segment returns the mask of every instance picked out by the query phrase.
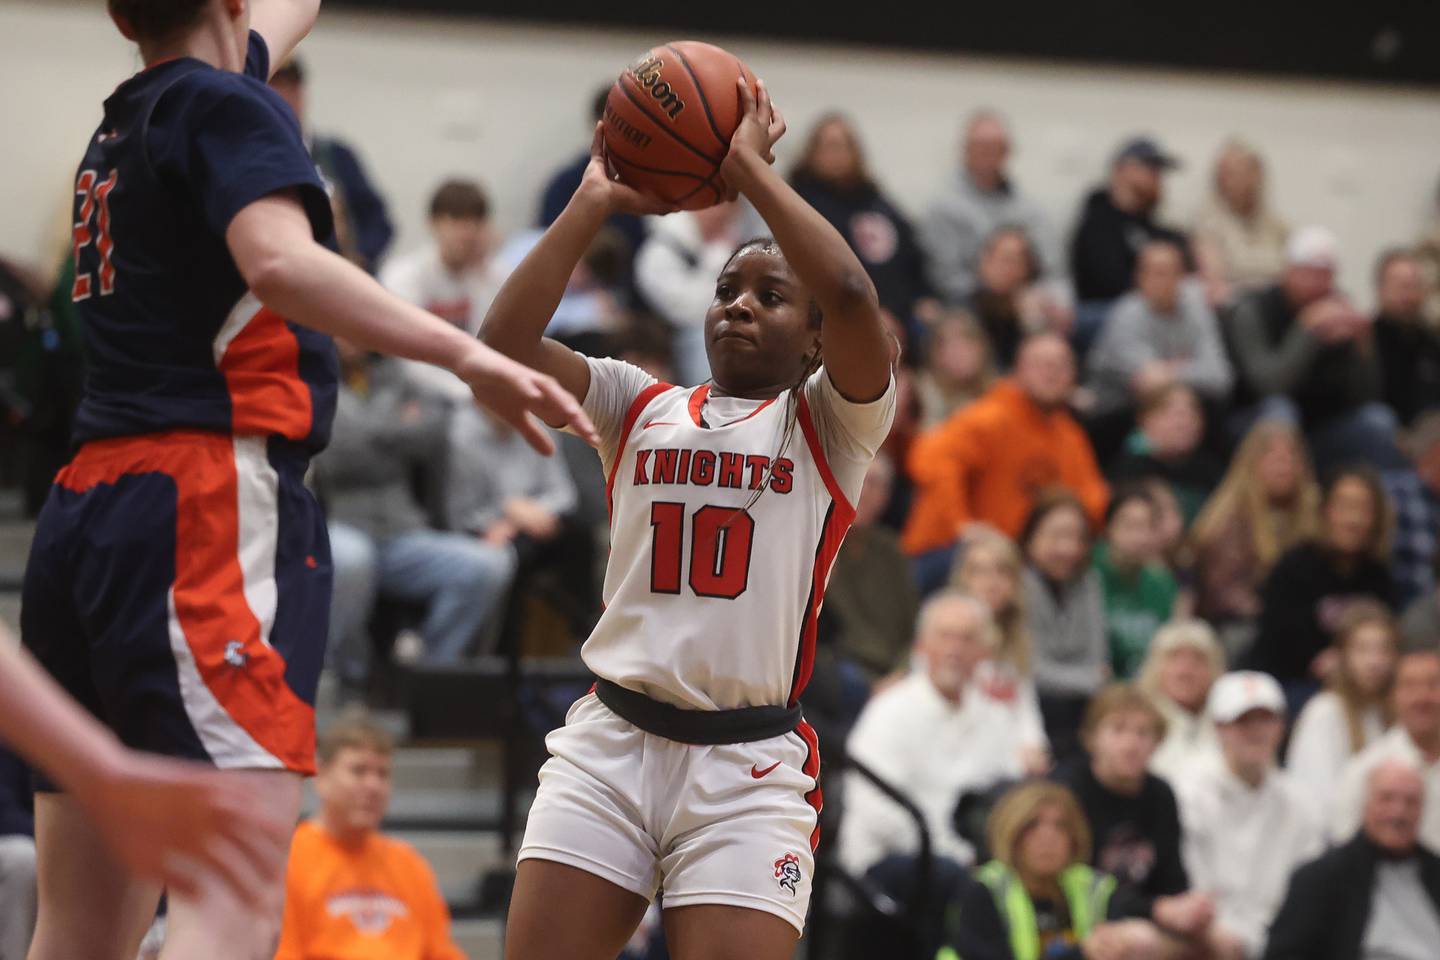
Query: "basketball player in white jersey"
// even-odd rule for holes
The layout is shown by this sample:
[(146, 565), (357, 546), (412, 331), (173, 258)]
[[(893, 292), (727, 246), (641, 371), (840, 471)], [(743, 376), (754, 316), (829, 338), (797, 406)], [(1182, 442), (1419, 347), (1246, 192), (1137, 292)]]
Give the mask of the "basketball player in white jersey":
[(549, 753), (524, 837), (507, 930), (509, 960), (613, 960), (660, 889), (669, 950), (677, 960), (765, 960), (792, 956), (807, 911), (820, 804), (817, 739), (800, 715), (797, 699), (811, 672), (818, 609), (832, 562), (852, 518), (866, 469), (888, 431), (895, 407), (890, 348), (872, 283), (842, 237), (771, 169), (771, 148), (785, 129), (762, 84), (757, 97), (738, 83), (746, 112), (721, 169), (726, 185), (749, 199), (775, 236), (743, 245), (723, 269), (704, 323), (713, 380), (704, 386), (672, 387), (620, 361), (587, 359), (541, 336), (574, 267), (609, 214), (658, 211), (656, 203), (609, 178), (598, 131), (590, 165), (570, 204), (501, 290), (482, 328), (486, 344), (556, 378), (579, 398), (597, 426), (610, 503), (612, 547), (604, 588), (606, 610), (581, 652), (599, 682), (547, 739)]

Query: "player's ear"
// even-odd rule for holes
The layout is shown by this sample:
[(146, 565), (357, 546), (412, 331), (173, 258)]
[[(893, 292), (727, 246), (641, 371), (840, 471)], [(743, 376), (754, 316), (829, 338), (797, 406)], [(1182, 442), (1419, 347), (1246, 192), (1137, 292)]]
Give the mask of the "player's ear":
[(110, 17), (121, 34), (130, 42), (138, 42), (138, 38), (132, 26), (127, 19), (120, 15), (115, 9), (113, 5), (107, 4), (107, 9)]

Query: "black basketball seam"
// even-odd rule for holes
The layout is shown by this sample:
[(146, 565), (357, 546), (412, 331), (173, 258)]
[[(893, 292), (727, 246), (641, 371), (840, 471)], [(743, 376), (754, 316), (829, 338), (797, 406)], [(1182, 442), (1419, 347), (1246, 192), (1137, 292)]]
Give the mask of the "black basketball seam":
[(672, 45), (667, 44), (666, 49), (674, 53), (689, 76), (697, 92), (708, 123), (718, 143), (728, 151), (729, 143), (722, 135), (715, 120), (705, 92), (684, 54)]
[(718, 167), (721, 161), (714, 158), (701, 151), (655, 117), (646, 107), (628, 88), (624, 82), (626, 75), (621, 77), (617, 84), (627, 99), (649, 119), (656, 128), (662, 131), (690, 151), (714, 166)]
[(682, 171), (651, 167), (636, 162), (611, 151), (609, 155), (611, 159), (643, 172), (689, 179), (698, 180), (704, 185), (711, 182), (709, 177)]

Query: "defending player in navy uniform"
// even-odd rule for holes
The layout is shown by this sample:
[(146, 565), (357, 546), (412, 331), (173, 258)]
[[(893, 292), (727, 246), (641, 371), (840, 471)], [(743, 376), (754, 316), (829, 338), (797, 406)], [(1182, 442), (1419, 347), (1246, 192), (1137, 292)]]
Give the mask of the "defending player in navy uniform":
[(678, 960), (777, 960), (792, 954), (808, 908), (820, 803), (818, 745), (797, 704), (812, 667), (816, 622), (831, 564), (851, 520), (863, 477), (894, 416), (891, 352), (872, 284), (843, 238), (770, 169), (771, 149), (785, 127), (761, 84), (758, 98), (740, 83), (745, 112), (722, 169), (724, 182), (750, 199), (775, 236), (741, 245), (719, 276), (704, 326), (713, 381), (696, 387), (672, 387), (620, 361), (587, 359), (541, 336), (571, 271), (608, 215), (659, 212), (658, 204), (609, 178), (598, 130), (589, 168), (570, 204), (504, 286), (488, 316), (481, 336), (504, 353), (552, 373), (580, 399), (597, 425), (611, 511), (612, 549), (605, 582), (606, 610), (581, 652), (599, 681), (546, 740), (550, 753), (527, 824), (509, 917), (506, 950), (510, 960), (614, 958), (660, 888), (668, 946)]
[[(23, 593), (22, 641), (65, 688), (133, 748), (203, 761), (261, 783), (275, 818), (295, 822), (302, 776), (313, 772), (315, 688), (322, 659), (330, 589), (329, 551), (322, 515), (302, 483), (309, 457), (325, 443), (334, 406), (337, 372), (329, 332), (374, 349), (441, 365), (461, 375), (476, 395), (548, 453), (552, 444), (526, 410), (591, 431), (577, 404), (558, 384), (495, 353), (432, 315), (404, 303), (320, 243), (331, 235), (330, 207), (291, 110), (266, 84), (271, 68), (310, 30), (319, 0), (109, 0), (110, 13), (124, 35), (137, 42), (146, 67), (111, 93), (77, 174), (74, 205), (75, 299), (85, 326), (90, 371), (76, 425), (77, 454), (57, 477), (38, 524)], [(133, 957), (161, 892), (112, 859), (72, 798), (47, 791), (36, 799), (41, 911), (31, 960)], [(165, 957), (268, 958), (273, 954), (283, 896), (283, 863), (263, 910), (248, 909), (218, 883), (200, 883), (189, 896), (171, 896)]]

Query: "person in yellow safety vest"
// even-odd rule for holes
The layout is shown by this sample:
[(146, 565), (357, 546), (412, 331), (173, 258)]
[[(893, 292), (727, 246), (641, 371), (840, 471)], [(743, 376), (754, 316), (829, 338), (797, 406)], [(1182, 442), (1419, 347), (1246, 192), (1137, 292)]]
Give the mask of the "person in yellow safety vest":
[(1147, 923), (1121, 918), (1115, 897), (1116, 878), (1085, 865), (1090, 856), (1091, 834), (1077, 800), (1065, 786), (1037, 780), (1014, 789), (1003, 798), (992, 813), (988, 825), (988, 842), (994, 858), (975, 873), (976, 881), (946, 912), (945, 942), (936, 960), (1119, 960), (1156, 955), (1149, 951), (1158, 945)]

